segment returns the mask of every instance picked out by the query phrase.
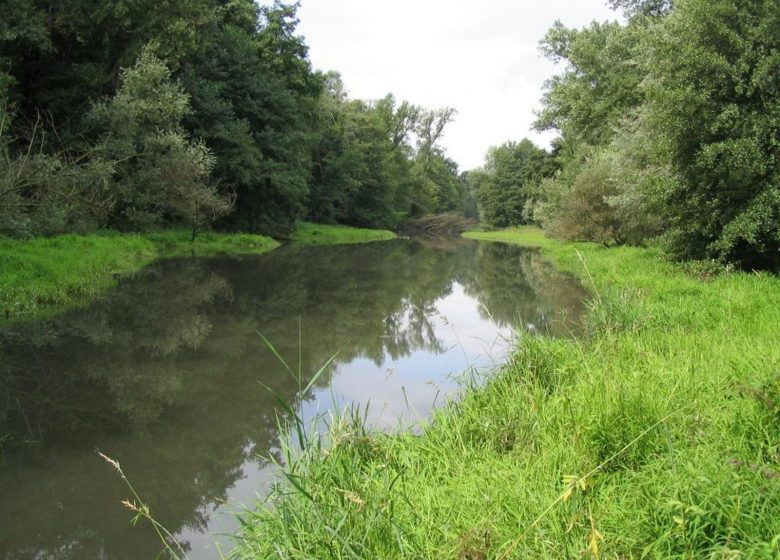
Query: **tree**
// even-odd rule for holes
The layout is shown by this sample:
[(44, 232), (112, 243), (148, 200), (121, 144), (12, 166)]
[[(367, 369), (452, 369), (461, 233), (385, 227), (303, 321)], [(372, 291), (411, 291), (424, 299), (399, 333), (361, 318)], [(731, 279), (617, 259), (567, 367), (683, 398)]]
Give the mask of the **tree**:
[(458, 112), (452, 108), (446, 107), (438, 110), (420, 110), (417, 114), (417, 121), (415, 129), (416, 140), (416, 151), (414, 159), (414, 168), (415, 184), (410, 195), (409, 215), (416, 216), (432, 212), (441, 212), (455, 209), (460, 204), (457, 200), (457, 167), (452, 160), (448, 160), (437, 144), (441, 138), (447, 124), (451, 122)]
[[(527, 213), (542, 223), (548, 231), (570, 239), (587, 239), (604, 243), (639, 243), (658, 234), (663, 220), (649, 210), (654, 206), (659, 185), (672, 175), (666, 163), (664, 150), (655, 142), (643, 110), (646, 94), (643, 85), (647, 75), (647, 42), (653, 31), (656, 19), (661, 18), (672, 3), (662, 0), (614, 0), (612, 8), (622, 7), (630, 19), (626, 26), (616, 22), (594, 23), (584, 29), (572, 30), (557, 22), (542, 42), (542, 52), (555, 62), (566, 61), (566, 70), (546, 83), (543, 105), (535, 126), (540, 130), (558, 130), (562, 136), (556, 141), (557, 158), (562, 170), (552, 179), (544, 182), (535, 192)], [(651, 178), (657, 171), (660, 182)]]
[(674, 6), (674, 0), (608, 0), (608, 4), (613, 10), (622, 9), (625, 16), (631, 18), (646, 16), (655, 17), (666, 15)]
[(558, 21), (548, 32), (541, 44), (541, 52), (556, 63), (566, 62), (565, 70), (547, 82), (542, 102), (543, 107), (534, 126), (539, 130), (556, 130), (561, 133), (564, 156), (572, 152), (582, 152), (588, 146), (602, 146), (610, 141), (621, 120), (628, 112), (642, 103), (643, 97), (639, 85), (644, 78), (642, 41), (646, 32), (646, 26), (640, 24), (624, 26), (616, 22), (592, 23), (589, 27), (579, 30), (568, 29)]
[(219, 8), (201, 35), (201, 48), (196, 54), (183, 62), (181, 83), (192, 97), (193, 112), (185, 120), (185, 125), (194, 135), (203, 139), (216, 157), (215, 175), (236, 191), (236, 210), (226, 225), (232, 228), (285, 236), (305, 213), (312, 164), (312, 151), (315, 140), (314, 123), (323, 80), (311, 70), (304, 41), (295, 34), (296, 20), (295, 7), (276, 4), (260, 8), (250, 0), (236, 0)]
[[(132, 68), (144, 52), (163, 60), (189, 97), (190, 109), (179, 124), (189, 138), (201, 138), (214, 158), (213, 174), (225, 188), (237, 192), (237, 212), (225, 226), (281, 234), (291, 229), (295, 219), (303, 215), (311, 165), (311, 123), (321, 82), (311, 70), (303, 40), (295, 34), (295, 7), (278, 3), (260, 8), (250, 0), (172, 0), (168, 2), (89, 0), (58, 2), (12, 0), (0, 25), (0, 61), (7, 72), (0, 73), (0, 90), (7, 89), (10, 104), (18, 111), (17, 124), (35, 122), (38, 114), (55, 134), (46, 135), (40, 152), (51, 156), (65, 149), (71, 153), (99, 140), (105, 129), (96, 128), (91, 108), (96, 101), (114, 96), (122, 82), (122, 68)], [(27, 131), (9, 135), (11, 154), (24, 150)], [(136, 227), (127, 222), (122, 227)]]
[(122, 71), (120, 88), (114, 97), (97, 103), (89, 114), (90, 121), (101, 131), (107, 157), (115, 163), (114, 186), (116, 201), (112, 224), (121, 228), (146, 229), (161, 225), (167, 216), (184, 221), (191, 227), (194, 238), (198, 230), (207, 224), (208, 219), (221, 217), (232, 208), (233, 198), (219, 195), (209, 178), (215, 160), (202, 141), (191, 141), (181, 127), (181, 121), (190, 112), (189, 101), (180, 84), (172, 79), (170, 70), (163, 62), (147, 51), (133, 67)]
[(653, 37), (650, 65), (649, 110), (652, 123), (669, 152), (671, 166), (680, 179), (663, 196), (663, 210), (670, 222), (669, 249), (678, 258), (718, 259), (750, 268), (780, 268), (780, 119), (780, 14), (775, 0), (680, 0)]
[(319, 104), (317, 133), (318, 139), (314, 149), (313, 181), (310, 188), (309, 215), (312, 219), (366, 226), (394, 227), (405, 218), (431, 212), (446, 212), (462, 209), (462, 186), (458, 178), (457, 164), (447, 157), (437, 144), (454, 113), (452, 109), (430, 111), (405, 101), (398, 103), (392, 95), (370, 102), (349, 99), (339, 74), (331, 73), (324, 76), (326, 87)]
[(489, 150), (483, 171), (474, 175), (473, 179), (476, 183), (476, 192), (482, 220), (487, 224), (494, 227), (504, 227), (526, 223), (528, 219), (524, 211), (529, 199), (534, 196), (541, 180), (554, 172), (555, 165), (549, 153), (535, 145), (530, 140), (525, 139), (518, 143), (509, 142)]

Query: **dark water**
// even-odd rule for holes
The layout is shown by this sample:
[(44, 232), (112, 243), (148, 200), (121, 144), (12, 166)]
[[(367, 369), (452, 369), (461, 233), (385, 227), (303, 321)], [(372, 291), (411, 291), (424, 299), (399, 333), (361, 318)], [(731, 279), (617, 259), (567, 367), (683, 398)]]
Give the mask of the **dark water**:
[(569, 335), (580, 310), (584, 290), (570, 278), (554, 270), (536, 253), (504, 245), (453, 241), (400, 241), (354, 246), (305, 248), (285, 247), (265, 255), (244, 258), (180, 259), (158, 262), (86, 308), (47, 320), (0, 328), (0, 468), (0, 559), (152, 559), (162, 547), (147, 524), (130, 527), (130, 513), (119, 504), (129, 494), (114, 472), (96, 456), (96, 448), (119, 461), (155, 516), (184, 542), (193, 559), (218, 558), (214, 542), (230, 543), (223, 535), (237, 528), (233, 513), (263, 494), (273, 470), (266, 459), (278, 446), (275, 400), (265, 385), (285, 399), (297, 403), (297, 384), (260, 340), (261, 331), (297, 369), (299, 348), (303, 372), (312, 374), (337, 350), (339, 358), (300, 402), (308, 417), (329, 409), (334, 394), (339, 403), (371, 401), (370, 420), (383, 428), (423, 417), (457, 387), (453, 376), (468, 368), (483, 369), (504, 359), (514, 326), (557, 335)]

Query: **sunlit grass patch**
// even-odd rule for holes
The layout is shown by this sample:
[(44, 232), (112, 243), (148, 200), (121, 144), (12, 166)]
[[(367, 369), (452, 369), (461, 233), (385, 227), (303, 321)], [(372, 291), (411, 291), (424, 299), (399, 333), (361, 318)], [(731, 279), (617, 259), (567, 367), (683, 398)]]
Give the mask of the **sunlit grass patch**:
[(116, 283), (119, 278), (137, 271), (155, 259), (167, 256), (260, 253), (273, 249), (278, 243), (267, 237), (243, 234), (200, 233), (194, 242), (190, 242), (190, 233), (183, 229), (145, 234), (123, 234), (115, 232), (104, 232), (88, 235), (69, 234), (53, 237), (22, 240), (0, 237), (0, 320), (22, 316), (45, 309), (87, 301)]
[(369, 229), (338, 225), (317, 224), (300, 221), (290, 238), (297, 243), (317, 245), (322, 244), (352, 244), (395, 239), (396, 235), (391, 231), (379, 229)]
[(191, 232), (184, 230), (170, 230), (162, 232), (144, 234), (145, 238), (152, 242), (158, 249), (160, 256), (208, 256), (218, 254), (257, 254), (264, 253), (279, 246), (278, 242), (268, 237), (259, 235), (239, 233), (200, 232), (195, 240), (191, 242)]

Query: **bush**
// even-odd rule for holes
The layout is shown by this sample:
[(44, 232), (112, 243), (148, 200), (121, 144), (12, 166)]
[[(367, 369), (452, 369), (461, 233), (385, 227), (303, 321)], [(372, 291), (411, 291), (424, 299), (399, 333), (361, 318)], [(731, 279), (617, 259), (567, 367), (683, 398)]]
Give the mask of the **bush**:
[(544, 227), (556, 237), (571, 240), (587, 240), (594, 241), (607, 245), (611, 243), (622, 244), (624, 240), (620, 230), (620, 225), (613, 207), (608, 202), (609, 197), (615, 196), (619, 193), (610, 179), (610, 168), (606, 161), (597, 159), (585, 164), (583, 168), (576, 176), (569, 188), (562, 182), (555, 186), (562, 191), (556, 205), (547, 207), (548, 216)]

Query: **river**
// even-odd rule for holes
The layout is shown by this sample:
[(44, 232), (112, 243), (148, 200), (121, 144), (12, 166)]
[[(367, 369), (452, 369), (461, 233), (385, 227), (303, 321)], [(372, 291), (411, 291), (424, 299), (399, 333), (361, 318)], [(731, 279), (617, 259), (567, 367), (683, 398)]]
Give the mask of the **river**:
[[(174, 259), (156, 262), (85, 307), (46, 318), (0, 327), (0, 536), (0, 559), (152, 559), (162, 548), (153, 530), (144, 522), (131, 526), (131, 513), (119, 504), (129, 493), (117, 474), (97, 456), (97, 449), (118, 461), (155, 516), (184, 543), (192, 560), (219, 558), (216, 542), (226, 552), (237, 524), (234, 512), (259, 504), (275, 471), (269, 458), (279, 452), (276, 395), (301, 407), (307, 419), (350, 403), (369, 404), (369, 421), (381, 430), (413, 425), (427, 418), (434, 407), (455, 396), (463, 371), (478, 376), (502, 363), (511, 347), (515, 328), (538, 335), (573, 336), (586, 294), (577, 281), (553, 268), (537, 251), (455, 239), (427, 239), (327, 247), (286, 246), (259, 256)], [(295, 371), (301, 370), (305, 382), (336, 352), (336, 359), (305, 395), (297, 395), (299, 385), (261, 339), (263, 334)]]

